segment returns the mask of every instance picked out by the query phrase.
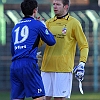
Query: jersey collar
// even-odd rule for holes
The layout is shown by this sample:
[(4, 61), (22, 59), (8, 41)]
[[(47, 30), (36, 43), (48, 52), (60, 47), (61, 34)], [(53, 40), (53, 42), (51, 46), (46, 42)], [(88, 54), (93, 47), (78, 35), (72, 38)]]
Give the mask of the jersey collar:
[(34, 18), (29, 16), (24, 16), (26, 17), (22, 17), (24, 18), (22, 19), (29, 18), (35, 19)]
[(58, 19), (64, 19), (68, 20), (69, 18), (69, 13), (67, 13), (67, 14), (61, 17), (56, 18), (58, 17), (56, 16), (54, 17), (54, 21)]

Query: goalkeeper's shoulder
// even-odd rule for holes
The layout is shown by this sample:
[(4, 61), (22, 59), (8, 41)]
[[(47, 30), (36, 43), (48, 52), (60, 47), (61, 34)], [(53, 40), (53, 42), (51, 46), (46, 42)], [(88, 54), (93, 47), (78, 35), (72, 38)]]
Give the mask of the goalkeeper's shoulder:
[(52, 23), (54, 20), (54, 18), (51, 18), (47, 20), (46, 23)]
[(47, 27), (49, 28), (49, 26), (53, 21), (54, 23), (54, 18), (51, 18), (49, 19), (45, 22)]

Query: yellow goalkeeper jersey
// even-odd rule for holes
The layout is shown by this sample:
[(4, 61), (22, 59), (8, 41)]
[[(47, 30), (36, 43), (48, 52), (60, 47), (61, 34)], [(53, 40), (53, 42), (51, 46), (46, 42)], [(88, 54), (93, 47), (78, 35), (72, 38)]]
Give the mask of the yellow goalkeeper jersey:
[[(87, 61), (89, 46), (88, 48), (88, 43), (85, 35), (82, 29), (80, 22), (76, 19), (68, 14), (68, 15), (63, 18), (59, 19), (57, 19), (57, 17), (52, 18), (46, 21), (47, 28), (52, 32), (55, 37), (56, 41), (56, 44), (53, 46), (48, 46), (47, 44), (44, 52), (42, 64), (41, 69), (41, 71), (50, 72), (72, 72), (74, 65), (74, 63), (76, 48), (77, 43), (80, 51), (80, 58), (79, 62), (80, 61), (86, 62)], [(42, 44), (41, 42), (40, 44)]]

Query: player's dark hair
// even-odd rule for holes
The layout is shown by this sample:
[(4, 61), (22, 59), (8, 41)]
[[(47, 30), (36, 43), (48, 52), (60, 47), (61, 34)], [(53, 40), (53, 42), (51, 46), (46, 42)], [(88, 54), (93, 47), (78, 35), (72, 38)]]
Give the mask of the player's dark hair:
[(64, 6), (67, 5), (71, 6), (70, 5), (70, 0), (62, 0)]
[(26, 16), (31, 16), (33, 14), (33, 10), (38, 7), (38, 2), (35, 0), (25, 0), (21, 3), (21, 7), (22, 13)]

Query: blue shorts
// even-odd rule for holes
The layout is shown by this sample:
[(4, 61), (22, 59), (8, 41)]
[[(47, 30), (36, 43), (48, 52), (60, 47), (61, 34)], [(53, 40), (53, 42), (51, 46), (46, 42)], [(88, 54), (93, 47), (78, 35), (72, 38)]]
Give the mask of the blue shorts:
[(24, 59), (19, 59), (12, 62), (10, 69), (10, 73), (11, 85), (11, 100), (14, 99), (22, 99), (26, 97), (30, 97), (35, 98), (45, 96), (45, 93), (43, 84), (39, 69), (37, 64), (33, 59), (23, 58)]

